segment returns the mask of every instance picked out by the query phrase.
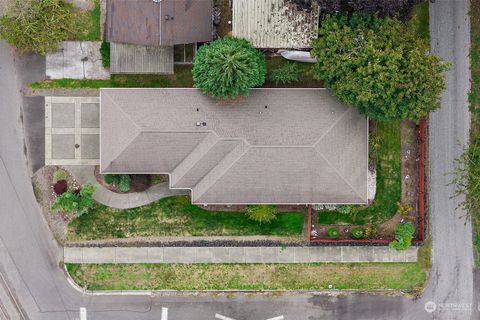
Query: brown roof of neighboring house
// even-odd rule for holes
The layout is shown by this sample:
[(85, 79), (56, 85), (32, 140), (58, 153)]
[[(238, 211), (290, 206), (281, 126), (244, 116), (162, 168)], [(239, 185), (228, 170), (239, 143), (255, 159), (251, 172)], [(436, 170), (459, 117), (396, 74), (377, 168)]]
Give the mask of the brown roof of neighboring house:
[(204, 42), (212, 40), (212, 0), (163, 0), (159, 2), (155, 2), (152, 0), (108, 0), (107, 5), (107, 37), (110, 42), (127, 43), (132, 44), (152, 46), (171, 46), (177, 44), (183, 44), (197, 42)]
[(354, 108), (344, 106), (325, 89), (253, 89), (250, 96), (234, 103), (214, 100), (195, 89), (101, 89), (101, 172), (106, 173), (170, 173), (170, 188), (192, 189), (192, 203), (207, 204), (240, 204), (263, 203), (285, 204), (310, 203), (367, 203), (367, 158), (368, 128), (366, 118)]

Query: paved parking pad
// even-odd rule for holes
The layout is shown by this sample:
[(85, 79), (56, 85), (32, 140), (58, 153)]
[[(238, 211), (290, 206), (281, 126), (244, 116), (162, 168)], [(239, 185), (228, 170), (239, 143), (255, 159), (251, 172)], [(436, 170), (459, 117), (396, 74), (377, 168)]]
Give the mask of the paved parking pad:
[(45, 165), (95, 165), (99, 164), (99, 112), (100, 102), (98, 97), (45, 97)]

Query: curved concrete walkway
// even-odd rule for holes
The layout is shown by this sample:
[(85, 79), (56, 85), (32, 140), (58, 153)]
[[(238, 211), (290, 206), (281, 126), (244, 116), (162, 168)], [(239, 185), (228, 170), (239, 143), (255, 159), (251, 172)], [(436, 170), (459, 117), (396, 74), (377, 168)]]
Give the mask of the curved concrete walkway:
[(189, 195), (189, 190), (175, 190), (169, 189), (168, 182), (161, 183), (153, 186), (143, 192), (129, 193), (124, 194), (112, 192), (103, 186), (97, 183), (94, 174), (94, 166), (64, 166), (64, 168), (71, 172), (78, 182), (82, 184), (89, 182), (96, 184), (97, 188), (93, 196), (94, 200), (106, 206), (121, 209), (125, 209), (134, 208), (146, 205), (159, 200), (165, 197), (176, 195)]

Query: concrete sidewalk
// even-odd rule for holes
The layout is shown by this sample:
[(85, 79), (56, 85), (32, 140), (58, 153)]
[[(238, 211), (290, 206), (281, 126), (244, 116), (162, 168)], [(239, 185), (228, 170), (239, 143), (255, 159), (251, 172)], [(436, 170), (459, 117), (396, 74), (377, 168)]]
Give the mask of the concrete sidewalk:
[(184, 247), (64, 247), (64, 263), (71, 263), (301, 263), (324, 262), (417, 262), (417, 250), (416, 246), (402, 252), (391, 251), (385, 247), (379, 247), (327, 246), (317, 246), (313, 247)]

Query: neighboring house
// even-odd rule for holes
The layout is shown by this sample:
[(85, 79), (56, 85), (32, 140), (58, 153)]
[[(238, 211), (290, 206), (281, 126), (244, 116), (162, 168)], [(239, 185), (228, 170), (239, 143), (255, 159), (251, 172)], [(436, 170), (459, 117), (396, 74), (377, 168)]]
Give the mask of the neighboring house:
[(311, 42), (318, 37), (319, 19), (319, 8), (316, 1), (312, 1), (312, 10), (302, 10), (289, 0), (233, 0), (233, 8), (232, 35), (236, 37), (244, 38), (250, 41), (254, 47), (260, 48), (277, 49), (283, 48), (292, 49), (306, 49), (311, 47)]
[(196, 89), (101, 89), (100, 156), (100, 169), (102, 173), (148, 174), (165, 173), (170, 174), (170, 188), (190, 189), (192, 193), (192, 202), (198, 204), (252, 204), (261, 203), (284, 204), (343, 203), (367, 204), (368, 140), (368, 120), (355, 109), (344, 106), (325, 89), (253, 89), (250, 96), (230, 103), (209, 98)]
[(157, 73), (172, 74), (174, 70), (174, 51), (175, 49), (178, 62), (192, 61), (196, 43), (212, 41), (212, 16), (213, 0), (107, 0), (106, 36), (111, 45), (111, 73)]

